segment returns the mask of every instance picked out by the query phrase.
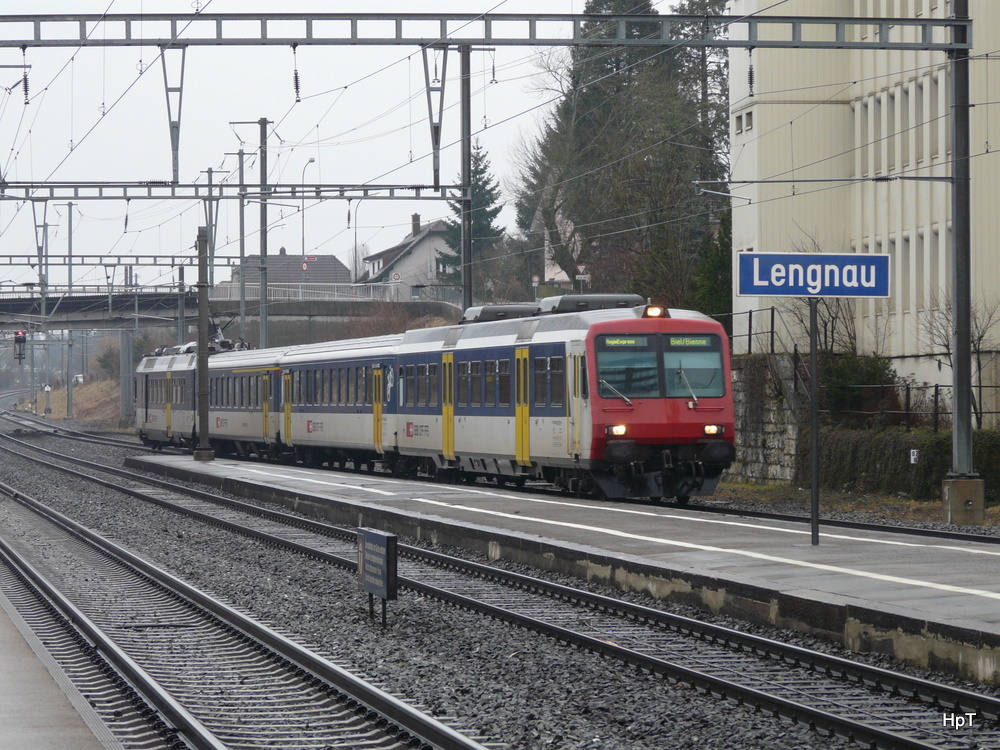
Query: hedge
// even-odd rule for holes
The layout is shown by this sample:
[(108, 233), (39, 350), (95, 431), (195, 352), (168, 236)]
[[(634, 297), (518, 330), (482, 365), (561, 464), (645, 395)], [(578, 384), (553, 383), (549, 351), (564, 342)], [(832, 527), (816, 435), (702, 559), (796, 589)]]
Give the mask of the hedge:
[[(941, 484), (952, 468), (952, 435), (947, 431), (914, 430), (909, 432), (893, 429), (880, 431), (820, 428), (820, 487), (833, 490), (907, 496), (915, 499), (940, 500)], [(985, 501), (1000, 502), (1000, 430), (978, 430), (973, 432), (973, 467), (985, 485)], [(797, 481), (806, 484), (810, 482), (809, 433), (805, 430), (799, 443), (798, 464), (796, 468)], [(917, 463), (911, 463), (912, 450), (918, 450)]]

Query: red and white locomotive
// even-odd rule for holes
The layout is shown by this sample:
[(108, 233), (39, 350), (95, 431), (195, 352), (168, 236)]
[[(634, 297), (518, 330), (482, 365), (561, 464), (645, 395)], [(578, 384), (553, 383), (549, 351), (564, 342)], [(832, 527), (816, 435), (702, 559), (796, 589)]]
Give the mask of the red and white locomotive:
[[(691, 496), (711, 494), (735, 456), (729, 344), (721, 325), (698, 312), (657, 308), (632, 295), (568, 295), (543, 300), (541, 304), (471, 308), (458, 325), (408, 331), (399, 335), (215, 354), (209, 358), (209, 440), (217, 451), (228, 454), (297, 461), (312, 465), (381, 465), (403, 476), (420, 471), (440, 476), (487, 477), (516, 483), (542, 479), (571, 491), (615, 498), (673, 498), (683, 503)], [(196, 445), (195, 354), (167, 353), (142, 359), (135, 375), (136, 428), (145, 444)]]

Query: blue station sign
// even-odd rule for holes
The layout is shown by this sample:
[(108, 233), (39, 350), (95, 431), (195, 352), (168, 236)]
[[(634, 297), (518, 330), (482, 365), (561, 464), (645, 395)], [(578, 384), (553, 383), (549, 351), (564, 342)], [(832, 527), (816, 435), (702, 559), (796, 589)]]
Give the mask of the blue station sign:
[(749, 252), (738, 255), (737, 296), (847, 297), (860, 298), (888, 298), (890, 294), (890, 255), (793, 253), (759, 253)]

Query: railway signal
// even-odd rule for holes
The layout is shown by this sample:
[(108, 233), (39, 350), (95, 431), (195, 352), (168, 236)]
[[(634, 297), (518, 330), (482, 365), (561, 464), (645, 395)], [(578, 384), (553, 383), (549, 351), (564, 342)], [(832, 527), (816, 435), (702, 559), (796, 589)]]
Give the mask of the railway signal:
[(25, 356), (24, 352), (27, 336), (25, 331), (16, 331), (14, 337), (14, 353), (15, 357), (19, 363), (23, 363), (24, 357)]

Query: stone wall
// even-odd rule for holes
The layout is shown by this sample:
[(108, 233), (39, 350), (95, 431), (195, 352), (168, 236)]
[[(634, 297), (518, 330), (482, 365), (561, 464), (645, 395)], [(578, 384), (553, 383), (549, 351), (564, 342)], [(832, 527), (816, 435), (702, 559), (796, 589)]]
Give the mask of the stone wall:
[(736, 461), (726, 474), (727, 478), (738, 481), (754, 483), (790, 483), (794, 481), (797, 451), (801, 432), (804, 438), (807, 415), (807, 399), (801, 381), (795, 389), (795, 373), (791, 358), (786, 355), (748, 355), (733, 358), (732, 369), (736, 430)]

